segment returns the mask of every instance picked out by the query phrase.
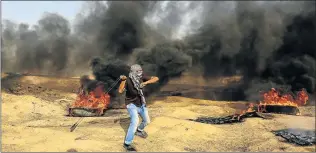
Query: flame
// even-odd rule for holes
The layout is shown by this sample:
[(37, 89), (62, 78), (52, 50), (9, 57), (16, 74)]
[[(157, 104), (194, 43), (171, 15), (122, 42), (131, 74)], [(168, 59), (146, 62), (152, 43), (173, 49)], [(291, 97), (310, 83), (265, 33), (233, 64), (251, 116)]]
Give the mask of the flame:
[(233, 115), (232, 119), (236, 119), (237, 117), (237, 120), (240, 120), (242, 116), (246, 114), (247, 113), (255, 112), (255, 104), (253, 103), (249, 103), (248, 106), (249, 107), (245, 110), (240, 111), (240, 113), (237, 113)]
[(110, 102), (110, 98), (109, 94), (103, 92), (103, 86), (99, 86), (94, 90), (92, 91), (87, 95), (84, 94), (83, 90), (81, 90), (72, 106), (72, 108), (80, 108), (97, 109), (101, 115), (103, 112), (103, 110), (107, 109), (108, 106)]
[[(295, 98), (290, 94), (286, 94), (282, 95), (274, 88), (271, 89), (271, 90), (267, 92), (262, 94), (263, 98), (263, 102), (262, 100), (259, 104), (249, 103), (249, 104), (246, 110), (243, 110), (239, 112), (241, 113), (237, 113), (233, 116), (233, 120), (237, 118), (239, 121), (241, 117), (242, 116), (248, 113), (255, 112), (264, 112), (266, 108), (267, 105), (273, 105), (288, 106), (292, 106), (296, 107), (305, 105), (306, 104), (308, 100), (308, 96), (307, 92), (303, 89), (301, 91), (297, 92), (296, 98)], [(300, 115), (300, 113), (299, 113), (295, 115)], [(257, 106), (257, 110), (256, 108)]]
[(271, 90), (265, 93), (263, 93), (263, 101), (259, 103), (261, 104), (259, 105), (279, 105), (292, 106), (296, 106), (296, 107), (305, 105), (306, 104), (308, 100), (308, 96), (305, 90), (302, 90), (297, 93), (296, 98), (292, 98), (294, 97), (290, 94), (286, 94), (282, 95), (274, 88), (271, 89)]

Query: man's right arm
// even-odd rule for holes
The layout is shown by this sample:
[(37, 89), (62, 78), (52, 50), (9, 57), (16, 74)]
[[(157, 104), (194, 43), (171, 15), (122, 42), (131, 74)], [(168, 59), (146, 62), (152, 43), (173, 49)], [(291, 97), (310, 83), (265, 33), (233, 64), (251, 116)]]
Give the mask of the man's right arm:
[(118, 92), (121, 94), (121, 92), (122, 94), (125, 88), (126, 80), (126, 76), (122, 76), (120, 77), (122, 81), (121, 81)]

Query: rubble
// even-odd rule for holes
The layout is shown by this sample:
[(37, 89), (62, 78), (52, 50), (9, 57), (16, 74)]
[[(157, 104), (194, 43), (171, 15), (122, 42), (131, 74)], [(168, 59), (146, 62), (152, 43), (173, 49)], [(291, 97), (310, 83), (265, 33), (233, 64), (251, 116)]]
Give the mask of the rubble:
[(203, 123), (210, 124), (225, 124), (242, 122), (246, 119), (244, 118), (253, 117), (267, 118), (262, 115), (256, 112), (247, 112), (243, 114), (228, 115), (230, 116), (222, 117), (217, 117), (219, 118), (213, 117), (200, 117), (194, 120), (190, 119), (192, 121)]
[(277, 136), (279, 136), (283, 138), (287, 141), (291, 143), (292, 143), (303, 146), (307, 146), (316, 144), (316, 131), (307, 130), (295, 129), (283, 129), (285, 130), (271, 131)]
[(84, 108), (69, 108), (69, 116), (76, 117), (95, 117), (103, 115), (104, 114), (101, 114), (101, 112), (103, 113), (106, 110), (100, 111), (98, 109)]

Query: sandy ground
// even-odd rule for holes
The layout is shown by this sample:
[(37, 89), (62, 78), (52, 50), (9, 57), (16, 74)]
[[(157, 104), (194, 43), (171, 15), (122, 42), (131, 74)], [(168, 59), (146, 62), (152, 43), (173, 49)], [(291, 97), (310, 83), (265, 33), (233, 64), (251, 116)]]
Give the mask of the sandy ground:
[[(155, 152), (170, 152), (221, 151), (225, 152), (234, 151), (247, 152), (251, 151), (278, 152), (315, 152), (315, 146), (303, 147), (287, 143), (281, 138), (277, 137), (269, 131), (288, 128), (315, 129), (315, 111), (314, 106), (302, 107), (301, 109), (303, 116), (275, 115), (273, 119), (250, 118), (243, 123), (222, 125), (212, 125), (194, 122), (187, 120), (202, 116), (223, 116), (232, 114), (245, 106), (245, 102), (223, 102), (195, 99), (180, 97), (166, 97), (164, 98), (153, 98), (148, 107), (151, 119), (151, 122), (146, 129), (149, 135), (147, 139), (136, 137), (134, 143), (138, 151)], [(79, 118), (65, 116), (67, 106), (71, 103), (76, 95), (56, 86), (61, 83), (54, 82), (55, 86), (51, 87), (46, 84), (43, 88), (54, 88), (47, 91), (57, 94), (50, 100), (49, 95), (40, 92), (30, 92), (17, 95), (3, 91), (1, 92), (2, 100), (2, 151), (7, 152), (63, 152), (71, 150), (75, 150), (79, 152), (120, 152), (125, 151), (122, 146), (129, 123), (129, 119), (126, 110), (108, 110), (104, 117), (85, 118), (73, 133), (68, 130)], [(70, 82), (65, 81), (63, 86)], [(20, 80), (20, 84), (26, 84)]]

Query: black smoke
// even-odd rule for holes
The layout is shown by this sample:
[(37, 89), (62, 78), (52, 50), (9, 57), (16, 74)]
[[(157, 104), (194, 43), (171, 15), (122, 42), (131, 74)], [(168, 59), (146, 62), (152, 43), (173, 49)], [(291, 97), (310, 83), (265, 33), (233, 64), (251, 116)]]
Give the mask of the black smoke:
[(160, 89), (160, 87), (168, 83), (169, 79), (174, 77), (178, 77), (191, 66), (192, 58), (186, 54), (181, 50), (167, 43), (163, 43), (165, 44), (159, 44), (155, 46), (150, 50), (148, 51), (144, 50), (140, 50), (140, 51), (136, 53), (136, 59), (134, 63), (137, 63), (141, 65), (148, 76), (158, 76), (160, 80), (158, 84), (155, 84), (147, 87), (146, 91), (148, 92), (146, 93), (151, 93)]
[(275, 52), (270, 61), (267, 65), (267, 68), (263, 72), (261, 76), (262, 78), (271, 80), (279, 84), (286, 84), (291, 86), (293, 90), (299, 90), (305, 88), (308, 92), (313, 93), (315, 92), (316, 62), (315, 60), (316, 56), (316, 47), (314, 43), (316, 41), (315, 37), (316, 33), (316, 22), (314, 19), (316, 16), (314, 11), (306, 16), (296, 16), (291, 24), (287, 26), (285, 34), (283, 38), (283, 45)]
[[(220, 2), (208, 2), (204, 5), (212, 5), (205, 11), (211, 14), (210, 19), (206, 18), (198, 32), (190, 36), (186, 40), (186, 53), (193, 57), (193, 66), (202, 66), (204, 70), (204, 77), (242, 75), (243, 77), (242, 84), (239, 88), (244, 91), (244, 95), (239, 97), (243, 97), (249, 100), (259, 100), (253, 95), (258, 95), (259, 91), (264, 90), (268, 90), (272, 87), (279, 88), (285, 88), (290, 91), (296, 91), (305, 88), (310, 93), (315, 93), (315, 43), (315, 19), (315, 2), (261, 2), (235, 2), (234, 9), (228, 9)], [(236, 91), (236, 95), (241, 93)], [(244, 99), (234, 99), (238, 101)]]
[(107, 54), (118, 56), (125, 56), (130, 54), (134, 48), (138, 48), (139, 47), (144, 46), (144, 42), (147, 37), (146, 35), (147, 27), (144, 21), (144, 19), (149, 8), (151, 2), (143, 1), (112, 1), (108, 2), (109, 6), (107, 10), (104, 14), (101, 20), (101, 26), (98, 37), (98, 41), (101, 48), (101, 55), (107, 56)]
[[(161, 78), (160, 83), (146, 89), (151, 93), (160, 87), (166, 84), (170, 78), (179, 76), (191, 67), (202, 67), (204, 70), (203, 76), (207, 78), (211, 77), (224, 76), (242, 75), (243, 77), (241, 84), (235, 94), (245, 94), (231, 97), (238, 97), (243, 99), (230, 99), (233, 100), (257, 100), (257, 96), (261, 90), (267, 90), (272, 87), (285, 89), (294, 92), (304, 87), (310, 93), (315, 92), (315, 46), (310, 42), (315, 42), (315, 21), (312, 20), (315, 16), (314, 2), (226, 2), (225, 5), (220, 2), (201, 2), (204, 10), (200, 20), (202, 24), (196, 32), (179, 41), (171, 41), (158, 43), (150, 47), (144, 48), (138, 39), (133, 39), (133, 46), (127, 45), (129, 41), (113, 41), (116, 47), (110, 46), (103, 47), (105, 52), (114, 51), (113, 56), (103, 55), (109, 57), (102, 65), (108, 69), (97, 70), (93, 67), (95, 74), (104, 81), (114, 82), (119, 75), (114, 76), (110, 73), (119, 72), (122, 74), (128, 74), (128, 68), (131, 63), (137, 63), (142, 65), (145, 71), (150, 75), (155, 75)], [(117, 35), (136, 38), (141, 33), (135, 33), (135, 27), (130, 24), (130, 26), (117, 26), (124, 29), (117, 33)], [(144, 22), (134, 22), (141, 26), (145, 24)], [(139, 14), (134, 16), (138, 18), (136, 21), (141, 21)], [(129, 58), (121, 58), (122, 55), (128, 55)], [(110, 38), (110, 35), (106, 35), (102, 38)], [(118, 58), (115, 60), (108, 60), (111, 58)], [(229, 4), (232, 8), (226, 8)], [(129, 39), (119, 39), (122, 40), (131, 40)], [(208, 18), (207, 14), (211, 14)]]
[[(292, 21), (288, 24), (287, 24), (282, 37), (282, 44), (272, 52), (270, 56), (266, 59), (262, 69), (257, 71), (256, 75), (251, 75), (245, 82), (250, 80), (259, 79), (262, 81), (275, 83), (276, 85), (271, 87), (280, 87), (285, 86), (287, 90), (295, 92), (304, 88), (307, 92), (311, 93), (315, 93), (316, 81), (315, 83), (316, 75), (315, 71), (316, 69), (315, 63), (316, 55), (316, 48), (314, 43), (312, 43), (316, 41), (316, 23), (314, 19), (316, 17), (315, 12), (315, 4), (313, 11), (309, 12), (306, 14), (301, 14), (294, 16)], [(250, 87), (248, 90), (253, 90), (257, 91), (261, 89), (252, 84), (245, 84)]]
[(38, 73), (43, 73), (56, 74), (60, 73), (67, 67), (69, 55), (69, 40), (70, 28), (69, 23), (66, 19), (59, 15), (54, 13), (45, 13), (35, 26), (31, 27), (27, 24), (22, 23), (18, 24), (18, 25), (12, 22), (7, 20), (4, 24), (5, 24), (4, 33), (3, 37), (4, 41), (3, 47), (6, 57), (1, 59), (4, 61), (3, 65), (6, 69), (3, 70), (20, 72), (35, 71)]
[[(137, 63), (142, 66), (146, 75), (153, 76), (158, 76), (160, 79), (159, 83), (146, 88), (145, 94), (150, 94), (158, 90), (161, 86), (166, 84), (170, 78), (178, 76), (190, 66), (191, 58), (182, 51), (174, 47), (172, 43), (158, 43), (167, 40), (144, 21), (147, 14), (152, 14), (151, 9), (157, 7), (157, 2), (132, 2), (112, 2), (108, 3), (108, 8), (101, 22), (100, 32), (98, 36), (98, 45), (100, 45), (100, 54), (102, 58), (94, 58), (91, 62), (92, 69), (96, 79), (105, 82), (105, 88), (108, 89), (113, 85), (120, 75), (128, 75), (130, 67), (133, 63)], [(113, 99), (119, 96), (117, 92), (118, 84), (109, 92)], [(158, 44), (147, 47), (153, 39)]]
[[(132, 63), (137, 63), (141, 65), (146, 76), (156, 76), (160, 79), (158, 83), (150, 86), (146, 87), (145, 92), (148, 95), (158, 90), (169, 81), (170, 78), (180, 76), (191, 64), (191, 57), (167, 43), (163, 44), (160, 44), (150, 49), (146, 49), (135, 51), (135, 58)], [(130, 69), (131, 64), (129, 64), (125, 61), (118, 59), (109, 59), (105, 60), (98, 58), (94, 58), (91, 62), (91, 66), (93, 70), (93, 73), (96, 77), (96, 79), (106, 83), (105, 88), (108, 89), (113, 85), (115, 85), (115, 81), (122, 75), (128, 76)], [(118, 84), (111, 90), (110, 94), (114, 97), (118, 96), (117, 93)]]
[[(142, 65), (146, 74), (160, 77), (160, 82), (156, 86), (148, 87), (147, 92), (151, 93), (168, 82), (171, 78), (179, 76), (185, 71), (190, 71), (191, 68), (201, 68), (205, 71), (201, 75), (207, 78), (225, 76), (241, 75), (243, 79), (238, 91), (242, 91), (244, 99), (253, 100), (253, 95), (257, 95), (260, 90), (282, 87), (294, 92), (304, 87), (310, 94), (315, 92), (315, 62), (316, 56), (315, 43), (315, 2), (311, 1), (289, 2), (239, 2), (235, 1), (223, 2), (208, 1), (194, 2), (179, 2), (123, 1), (117, 2), (113, 1), (103, 2), (85, 2), (88, 13), (79, 15), (74, 30), (74, 34), (71, 34), (68, 21), (57, 15), (51, 14), (42, 18), (36, 27), (30, 28), (26, 25), (22, 25), (18, 28), (7, 22), (3, 40), (6, 51), (4, 60), (9, 61), (10, 51), (16, 52), (15, 65), (19, 71), (34, 68), (58, 73), (69, 70), (76, 71), (82, 67), (87, 67), (92, 58), (98, 56), (90, 62), (96, 79), (105, 82), (107, 89), (122, 74), (128, 75), (130, 64), (138, 63)], [(190, 11), (195, 16), (187, 25), (191, 31), (187, 31), (186, 37), (176, 41), (172, 39), (183, 26), (184, 20)], [(51, 66), (46, 66), (49, 60)]]

